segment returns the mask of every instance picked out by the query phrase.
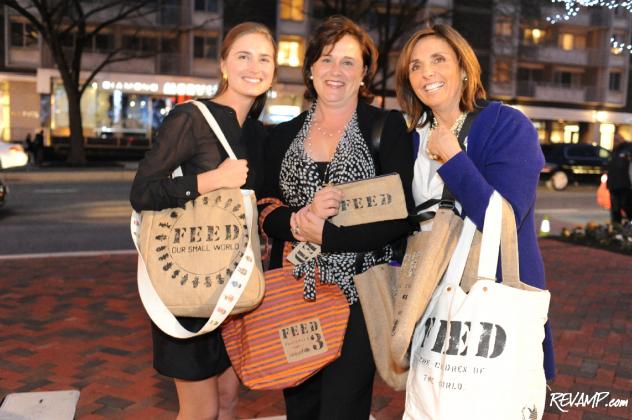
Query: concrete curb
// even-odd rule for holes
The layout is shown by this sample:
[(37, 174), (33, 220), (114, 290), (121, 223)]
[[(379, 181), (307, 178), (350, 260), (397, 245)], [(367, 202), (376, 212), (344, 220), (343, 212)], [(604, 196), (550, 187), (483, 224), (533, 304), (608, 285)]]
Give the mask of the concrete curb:
[(87, 251), (78, 251), (60, 252), (44, 253), (22, 254), (10, 254), (0, 255), (0, 261), (7, 260), (30, 259), (55, 258), (93, 257), (97, 257), (107, 255), (128, 255), (137, 254), (137, 249), (129, 249), (127, 250), (109, 250)]
[(111, 169), (72, 169), (66, 168), (62, 170), (37, 170), (14, 172), (7, 171), (0, 173), (0, 176), (9, 183), (31, 182), (46, 183), (75, 182), (91, 182), (114, 181), (122, 181), (131, 182), (135, 176), (136, 170), (115, 168)]

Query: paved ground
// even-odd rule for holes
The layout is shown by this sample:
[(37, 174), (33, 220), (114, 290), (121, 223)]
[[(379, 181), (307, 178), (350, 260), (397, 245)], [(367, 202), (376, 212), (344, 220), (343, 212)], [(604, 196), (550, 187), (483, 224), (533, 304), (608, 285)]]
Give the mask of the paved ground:
[[(151, 367), (151, 352), (148, 324), (136, 294), (135, 275), (135, 257), (131, 255), (106, 255), (101, 256), (25, 259), (0, 259), (0, 396), (13, 392), (77, 389), (81, 391), (77, 414), (78, 419), (161, 419), (174, 418), (177, 402), (171, 381), (156, 374)], [(610, 392), (606, 402), (613, 398), (628, 401), (628, 408), (563, 407), (569, 412), (562, 414), (554, 407), (549, 407), (544, 419), (632, 419), (632, 321), (629, 314), (632, 303), (632, 257), (543, 239), (541, 244), (553, 299), (550, 314), (555, 333), (559, 375), (551, 385), (551, 392), (591, 396), (598, 392)], [(241, 418), (250, 418), (283, 415), (284, 408), (280, 392), (253, 392), (243, 389), (237, 414)], [(403, 410), (403, 394), (391, 391), (377, 378), (372, 409), (377, 420), (399, 419)]]

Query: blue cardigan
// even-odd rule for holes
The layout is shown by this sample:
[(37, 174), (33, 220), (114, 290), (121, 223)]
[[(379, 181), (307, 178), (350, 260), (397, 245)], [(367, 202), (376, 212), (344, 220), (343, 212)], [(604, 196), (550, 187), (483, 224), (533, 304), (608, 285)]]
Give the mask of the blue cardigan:
[[(519, 253), (520, 277), (525, 283), (544, 289), (546, 288), (544, 268), (537, 241), (534, 214), (536, 194), (540, 171), (544, 164), (544, 159), (535, 129), (530, 120), (518, 110), (497, 102), (490, 102), (488, 106), (481, 111), (472, 125), (467, 139), (467, 152), (461, 152), (442, 165), (437, 171), (463, 208), (463, 216), (467, 216), (477, 225), (478, 229), (482, 229), (486, 208), (493, 190), (497, 190), (512, 206), (516, 216)], [(547, 379), (551, 379), (556, 375), (550, 327), (548, 321), (545, 327), (546, 336), (543, 343), (545, 372)]]

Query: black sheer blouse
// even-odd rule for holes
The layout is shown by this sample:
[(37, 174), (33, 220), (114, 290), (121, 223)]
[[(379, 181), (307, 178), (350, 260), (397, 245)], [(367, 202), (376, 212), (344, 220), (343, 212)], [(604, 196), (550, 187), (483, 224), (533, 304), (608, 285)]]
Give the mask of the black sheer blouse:
[[(165, 119), (159, 129), (151, 149), (140, 162), (131, 190), (130, 199), (132, 206), (136, 211), (149, 210), (160, 210), (184, 205), (187, 201), (198, 197), (197, 175), (216, 168), (228, 155), (200, 112), (193, 104), (185, 103), (174, 108)], [(254, 189), (258, 196), (263, 186), (263, 146), (266, 134), (264, 127), (260, 122), (248, 117), (240, 128), (235, 112), (232, 108), (215, 103), (209, 100), (203, 100), (217, 121), (229, 143), (238, 158), (248, 160), (249, 173), (244, 188)], [(172, 179), (171, 174), (180, 165), (184, 176)]]

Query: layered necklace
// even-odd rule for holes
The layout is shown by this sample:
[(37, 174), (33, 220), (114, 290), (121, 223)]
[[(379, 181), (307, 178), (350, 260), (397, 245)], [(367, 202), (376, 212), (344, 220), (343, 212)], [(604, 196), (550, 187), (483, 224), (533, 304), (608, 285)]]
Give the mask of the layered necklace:
[[(466, 112), (462, 112), (456, 120), (454, 124), (452, 126), (450, 130), (457, 138), (461, 130), (466, 119), (468, 113)], [(430, 128), (431, 132), (438, 127), (438, 121), (436, 117), (437, 116), (433, 116), (433, 120), (432, 120)]]
[[(463, 111), (456, 120), (452, 126), (450, 130), (458, 140), (458, 137), (465, 121), (468, 113)], [(437, 118), (433, 114), (433, 117), (428, 134), (428, 138), (429, 138), (433, 130), (437, 128), (439, 124)], [(428, 147), (426, 147), (426, 153), (429, 159), (433, 160), (437, 160), (440, 156), (430, 153)]]

